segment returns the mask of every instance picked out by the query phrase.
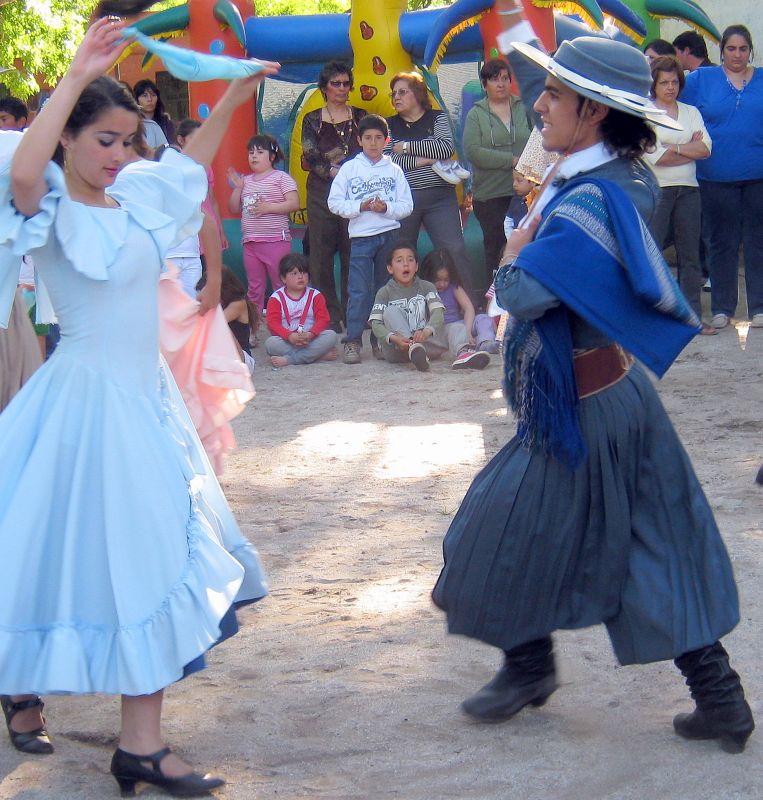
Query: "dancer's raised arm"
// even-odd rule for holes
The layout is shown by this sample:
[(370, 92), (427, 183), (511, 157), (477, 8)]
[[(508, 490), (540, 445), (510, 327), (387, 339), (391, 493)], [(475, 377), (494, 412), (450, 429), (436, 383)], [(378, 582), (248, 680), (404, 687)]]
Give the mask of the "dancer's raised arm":
[(110, 19), (99, 19), (88, 30), (69, 69), (59, 83), (48, 102), (24, 135), (14, 155), (11, 170), (11, 180), (15, 206), (23, 215), (30, 216), (38, 212), (40, 200), (48, 190), (42, 176), (46, 166), (53, 156), (70, 115), (79, 97), (88, 84), (108, 70), (114, 63), (128, 43), (122, 39), (121, 31), (123, 24)]
[(280, 67), (278, 63), (264, 61), (265, 67), (264, 71), (256, 75), (235, 80), (230, 83), (223, 96), (215, 106), (209, 116), (184, 149), (184, 153), (198, 162), (205, 165), (211, 162), (228, 128), (231, 117), (236, 108), (254, 97), (256, 91), (263, 79), (268, 76), (277, 73)]

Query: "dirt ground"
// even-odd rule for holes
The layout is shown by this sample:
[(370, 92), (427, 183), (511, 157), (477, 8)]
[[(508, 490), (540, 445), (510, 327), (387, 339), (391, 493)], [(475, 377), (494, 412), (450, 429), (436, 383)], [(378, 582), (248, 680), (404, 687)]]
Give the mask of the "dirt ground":
[[(498, 665), (496, 650), (446, 634), (443, 618), (428, 598), (441, 564), (441, 538), (476, 470), (512, 436), (513, 424), (500, 393), (500, 367), (497, 359), (482, 373), (454, 372), (437, 362), (428, 374), (369, 360), (354, 368), (337, 362), (272, 371), (259, 348), (255, 399), (235, 423), (238, 444), (222, 483), (244, 531), (258, 547), (270, 577), (270, 597), (242, 612), (243, 631), (213, 654), (208, 670), (168, 689), (165, 733), (169, 742), (194, 763), (227, 777), (222, 800), (325, 798), (332, 800), (468, 800), (679, 800), (763, 798), (763, 733), (754, 734), (743, 756), (725, 755), (715, 743), (687, 743), (672, 734), (672, 715), (693, 707), (678, 671), (669, 663), (623, 668), (616, 664), (603, 627), (556, 636), (561, 686), (543, 709), (524, 710), (513, 721), (497, 726), (472, 724), (459, 713), (459, 701), (485, 683)], [(760, 670), (763, 489), (752, 482), (763, 457), (763, 331), (732, 327), (713, 337), (697, 337), (660, 384), (659, 391), (696, 466), (732, 556), (742, 601), (742, 622), (726, 642), (758, 718), (763, 720), (763, 675)], [(24, 758), (0, 735), (1, 800), (92, 800), (119, 796), (108, 769), (118, 723), (118, 700), (105, 697), (48, 697), (46, 710), (57, 753), (50, 757)], [(164, 796), (144, 789), (142, 797)]]

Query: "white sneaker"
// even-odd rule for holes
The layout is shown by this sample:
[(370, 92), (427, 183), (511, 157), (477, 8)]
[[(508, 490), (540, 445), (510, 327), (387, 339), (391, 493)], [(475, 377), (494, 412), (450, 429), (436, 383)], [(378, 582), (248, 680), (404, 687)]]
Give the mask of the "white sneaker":
[(454, 162), (453, 170), (454, 174), (459, 177), (463, 181), (468, 180), (471, 176), (471, 172), (465, 168), (457, 161)]
[(710, 327), (717, 329), (722, 329), (728, 326), (730, 321), (728, 315), (720, 313), (713, 316), (710, 322)]
[(445, 181), (451, 184), (456, 185), (461, 182), (461, 178), (454, 172), (454, 162), (450, 161), (436, 161), (431, 165), (434, 172)]
[(763, 328), (763, 313), (756, 313), (751, 319), (750, 323), (750, 327), (755, 328)]

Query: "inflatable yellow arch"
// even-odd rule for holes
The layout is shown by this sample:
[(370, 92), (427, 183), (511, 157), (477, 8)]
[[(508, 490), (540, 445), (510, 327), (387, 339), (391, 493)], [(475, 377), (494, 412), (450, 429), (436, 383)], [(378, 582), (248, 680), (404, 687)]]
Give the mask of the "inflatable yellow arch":
[[(353, 2), (350, 17), (350, 40), (354, 57), (353, 73), (354, 88), (349, 97), (349, 104), (388, 118), (395, 113), (389, 97), (389, 81), (399, 71), (409, 71), (417, 69), (410, 56), (402, 47), (399, 34), (399, 23), (401, 15), (407, 11), (407, 0), (370, 0), (370, 2)], [(306, 95), (296, 115), (290, 141), (288, 171), (298, 185), (302, 209), (306, 207), (306, 188), (307, 172), (301, 167), (302, 147), (301, 138), (302, 122), (305, 114), (324, 105), (324, 98), (317, 88)], [(294, 221), (299, 223), (304, 221), (304, 212), (296, 213)]]

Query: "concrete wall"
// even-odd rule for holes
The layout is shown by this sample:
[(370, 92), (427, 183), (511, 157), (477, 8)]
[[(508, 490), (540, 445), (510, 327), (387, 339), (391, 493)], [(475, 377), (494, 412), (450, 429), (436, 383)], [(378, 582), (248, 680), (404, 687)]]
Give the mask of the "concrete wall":
[[(728, 25), (741, 23), (747, 26), (751, 32), (753, 41), (756, 46), (754, 63), (759, 66), (763, 66), (763, 4), (757, 0), (697, 0), (721, 33)], [(672, 20), (665, 20), (662, 25), (663, 38), (670, 40), (688, 27)], [(708, 42), (708, 49), (711, 60), (718, 63), (719, 59), (718, 47)]]

